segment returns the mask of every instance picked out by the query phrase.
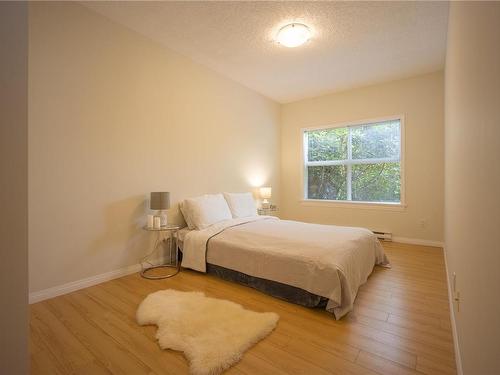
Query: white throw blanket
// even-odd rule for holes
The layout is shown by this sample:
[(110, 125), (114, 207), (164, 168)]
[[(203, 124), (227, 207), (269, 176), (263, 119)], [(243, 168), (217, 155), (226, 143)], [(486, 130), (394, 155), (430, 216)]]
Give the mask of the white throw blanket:
[(188, 232), (184, 237), (182, 266), (206, 272), (206, 262), (249, 275), (290, 285), (329, 299), (327, 310), (333, 313), (337, 319), (341, 317), (351, 310), (359, 287), (365, 282), (372, 271), (375, 264), (385, 265), (389, 264), (382, 247), (374, 234), (367, 229), (305, 223), (278, 219), (271, 217), (253, 217), (249, 218), (229, 220), (215, 225), (204, 230)]
[(182, 252), (183, 256), (182, 261), (182, 266), (186, 268), (190, 268), (197, 271), (206, 272), (206, 259), (207, 243), (209, 239), (228, 228), (247, 223), (259, 220), (279, 220), (278, 218), (270, 216), (253, 216), (249, 217), (227, 220), (222, 221), (202, 230), (193, 230), (187, 233), (184, 238)]

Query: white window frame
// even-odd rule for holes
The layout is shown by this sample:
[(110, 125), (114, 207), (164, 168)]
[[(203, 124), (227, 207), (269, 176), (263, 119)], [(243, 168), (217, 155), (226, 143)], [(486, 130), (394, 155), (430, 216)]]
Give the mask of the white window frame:
[[(397, 115), (371, 119), (345, 122), (319, 126), (308, 127), (300, 129), (301, 149), (302, 154), (301, 163), (301, 197), (300, 202), (306, 206), (325, 206), (350, 207), (368, 209), (383, 209), (400, 211), (406, 209), (405, 196), (405, 136), (404, 115)], [(311, 199), (307, 198), (308, 171), (307, 166), (314, 166), (347, 165), (347, 173), (350, 174), (352, 169), (352, 164), (369, 164), (387, 162), (396, 162), (398, 160), (400, 164), (400, 202), (375, 202), (344, 200), (335, 200)], [(308, 145), (306, 141), (305, 133), (311, 131), (324, 129), (345, 128), (351, 128), (359, 126), (391, 121), (399, 120), (400, 124), (400, 158), (392, 158), (359, 159), (354, 162), (350, 160), (352, 155), (351, 142), (348, 142), (348, 160), (321, 161), (316, 161), (310, 162), (307, 160), (308, 152)], [(347, 188), (348, 199), (350, 199), (352, 193), (350, 185), (352, 178), (347, 178)], [(352, 134), (349, 130), (349, 138)]]

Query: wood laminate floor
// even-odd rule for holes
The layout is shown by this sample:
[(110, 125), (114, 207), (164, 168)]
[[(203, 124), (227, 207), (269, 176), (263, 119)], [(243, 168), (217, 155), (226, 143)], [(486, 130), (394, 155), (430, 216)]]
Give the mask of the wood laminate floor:
[(156, 327), (139, 327), (135, 321), (135, 312), (138, 305), (146, 295), (157, 290), (171, 288), (184, 291), (202, 290), (209, 296), (231, 300), (255, 311), (273, 311), (281, 315), (278, 327), (272, 334), (246, 352), (242, 360), (225, 373), (234, 374), (456, 374), (450, 322), (444, 261), (442, 249), (394, 243), (383, 243), (393, 269), (376, 268), (366, 284), (361, 288), (355, 303), (355, 310), (340, 321), (335, 321), (331, 315), (321, 310), (305, 308), (276, 299), (249, 288), (206, 275), (186, 270), (170, 279), (156, 281), (143, 279), (137, 273), (72, 293), (31, 305), (31, 374), (188, 374), (187, 363), (181, 352), (160, 350), (154, 338)]

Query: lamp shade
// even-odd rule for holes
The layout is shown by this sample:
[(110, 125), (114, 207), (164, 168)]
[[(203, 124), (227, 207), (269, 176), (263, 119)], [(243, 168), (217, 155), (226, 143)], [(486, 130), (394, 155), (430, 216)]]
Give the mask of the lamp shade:
[(261, 198), (266, 199), (270, 199), (272, 194), (272, 188), (270, 187), (262, 187), (261, 186), (260, 191)]
[(150, 208), (153, 210), (165, 210), (170, 208), (170, 193), (168, 192), (151, 192), (150, 204)]

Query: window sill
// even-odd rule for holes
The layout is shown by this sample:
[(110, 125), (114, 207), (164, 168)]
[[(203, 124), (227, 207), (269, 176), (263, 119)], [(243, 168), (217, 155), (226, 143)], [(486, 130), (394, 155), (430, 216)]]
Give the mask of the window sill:
[(372, 202), (344, 201), (326, 200), (316, 199), (303, 199), (299, 201), (302, 206), (320, 207), (324, 207), (351, 208), (362, 209), (377, 210), (400, 211), (406, 211), (406, 204), (400, 203), (388, 203), (380, 202), (382, 203)]

